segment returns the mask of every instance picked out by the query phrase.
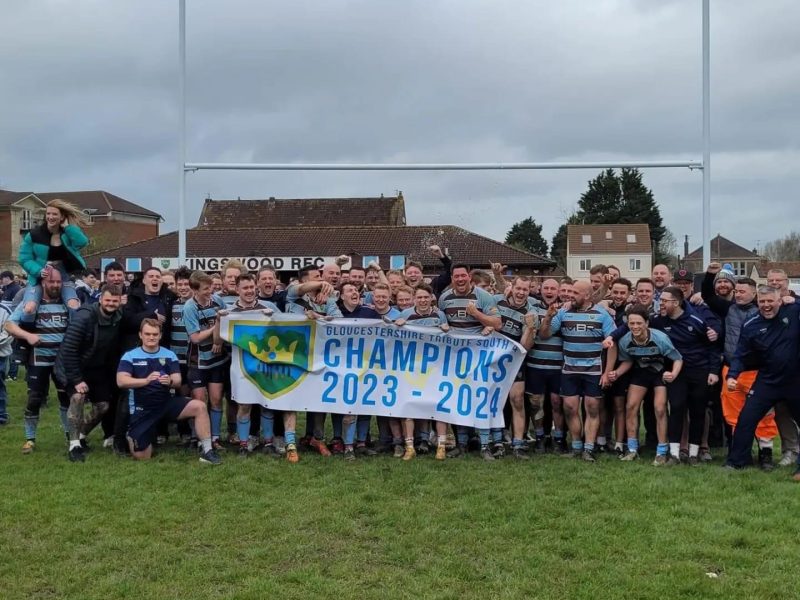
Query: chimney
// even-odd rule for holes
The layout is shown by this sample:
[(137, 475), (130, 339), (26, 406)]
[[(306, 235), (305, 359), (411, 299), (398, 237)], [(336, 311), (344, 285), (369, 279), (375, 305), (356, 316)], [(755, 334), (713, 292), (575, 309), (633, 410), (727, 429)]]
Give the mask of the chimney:
[(684, 260), (685, 260), (689, 253), (689, 240), (688, 235), (689, 234), (685, 235), (684, 248)]

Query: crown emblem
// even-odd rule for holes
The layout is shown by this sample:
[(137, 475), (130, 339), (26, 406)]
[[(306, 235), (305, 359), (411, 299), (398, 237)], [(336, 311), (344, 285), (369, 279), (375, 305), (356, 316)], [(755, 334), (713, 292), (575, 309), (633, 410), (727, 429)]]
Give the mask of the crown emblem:
[(298, 345), (298, 341), (294, 341), (289, 344), (288, 348), (281, 350), (279, 346), (281, 342), (278, 336), (272, 335), (267, 340), (266, 348), (260, 351), (252, 340), (249, 344), (249, 350), (251, 354), (259, 360), (266, 363), (294, 364), (295, 352)]

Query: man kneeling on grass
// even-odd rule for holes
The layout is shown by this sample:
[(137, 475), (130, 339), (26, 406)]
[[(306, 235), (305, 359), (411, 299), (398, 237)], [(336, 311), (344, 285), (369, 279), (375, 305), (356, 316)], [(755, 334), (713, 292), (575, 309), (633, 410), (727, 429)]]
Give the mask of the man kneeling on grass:
[(142, 345), (125, 353), (122, 357), (117, 372), (117, 384), (119, 388), (129, 390), (130, 420), (127, 436), (133, 458), (137, 460), (146, 460), (152, 457), (152, 443), (157, 425), (164, 416), (169, 420), (195, 419), (195, 429), (202, 447), (200, 462), (216, 465), (221, 463), (221, 459), (212, 447), (209, 417), (204, 402), (171, 395), (170, 388), (179, 389), (181, 385), (180, 365), (176, 355), (170, 350), (160, 347), (161, 325), (157, 319), (145, 318), (140, 325), (139, 335)]

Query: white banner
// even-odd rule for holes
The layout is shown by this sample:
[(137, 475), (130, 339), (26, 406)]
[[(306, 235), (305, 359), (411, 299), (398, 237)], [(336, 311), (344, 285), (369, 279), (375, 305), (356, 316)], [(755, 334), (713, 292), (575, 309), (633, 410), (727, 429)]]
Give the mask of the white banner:
[[(269, 257), (250, 256), (246, 257), (187, 257), (184, 263), (190, 270), (221, 271), (227, 262), (234, 259), (242, 262), (248, 271), (258, 271), (261, 267), (271, 266), (277, 271), (297, 271), (305, 267), (314, 267), (321, 268), (326, 264), (333, 264), (337, 257), (323, 256), (281, 257)], [(181, 263), (178, 258), (170, 257), (155, 257), (151, 259), (152, 266), (161, 269), (176, 269), (180, 267)], [(341, 267), (349, 270), (349, 262)]]
[(436, 420), (480, 428), (503, 427), (503, 405), (526, 354), (522, 346), (497, 333), (487, 336), (445, 333), (436, 328), (408, 326), (399, 327), (376, 320), (344, 319), (313, 321), (288, 314), (278, 314), (268, 317), (259, 313), (233, 313), (222, 318), (221, 327), (223, 338), (232, 343), (234, 352), (231, 371), (232, 395), (237, 402), (262, 405), (277, 410), (374, 415)]

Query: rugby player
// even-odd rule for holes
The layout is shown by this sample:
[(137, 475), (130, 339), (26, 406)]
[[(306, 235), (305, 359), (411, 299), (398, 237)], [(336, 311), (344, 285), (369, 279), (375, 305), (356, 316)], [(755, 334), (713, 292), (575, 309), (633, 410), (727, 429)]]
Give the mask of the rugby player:
[(627, 313), (627, 324), (630, 331), (620, 339), (618, 346), (609, 348), (608, 360), (619, 359), (618, 366), (610, 372), (608, 378), (613, 383), (630, 371), (626, 410), (627, 418), (626, 429), (628, 433), (626, 454), (620, 458), (625, 461), (633, 461), (639, 458), (638, 426), (640, 405), (649, 389), (653, 391), (658, 440), (657, 453), (653, 465), (660, 466), (666, 464), (668, 448), (667, 393), (666, 386), (677, 378), (683, 365), (682, 358), (665, 332), (650, 329), (648, 325), (650, 317), (648, 310), (643, 306), (635, 306)]
[(227, 367), (229, 367), (230, 357), (225, 344), (214, 344), (214, 327), (218, 318), (218, 312), (226, 308), (224, 301), (219, 295), (213, 293), (213, 278), (202, 271), (194, 271), (190, 277), (190, 286), (194, 296), (184, 304), (183, 315), (184, 324), (189, 340), (187, 355), (188, 376), (193, 398), (209, 404), (212, 444), (215, 450), (223, 449), (220, 440), (222, 421), (222, 404)]
[(156, 428), (162, 419), (175, 420), (193, 419), (200, 439), (201, 451), (200, 462), (217, 465), (222, 461), (212, 447), (208, 414), (204, 403), (200, 400), (171, 395), (170, 389), (179, 389), (181, 385), (180, 366), (176, 355), (170, 350), (160, 347), (162, 325), (159, 320), (147, 318), (141, 321), (140, 330), (141, 346), (127, 352), (121, 357), (116, 377), (118, 387), (129, 391), (131, 416), (127, 437), (134, 460), (149, 460), (152, 455), (152, 446)]
[[(54, 382), (59, 402), (59, 412), (64, 432), (68, 435), (67, 411), (69, 403), (64, 386), (57, 381), (54, 375), (55, 360), (69, 322), (69, 311), (63, 303), (61, 293), (61, 272), (57, 269), (52, 269), (41, 279), (42, 291), (42, 298), (37, 307), (33, 323), (25, 323), (23, 328), (23, 303), (19, 304), (5, 323), (5, 330), (16, 339), (24, 339), (30, 349), (26, 362), (27, 401), (24, 413), (24, 425), (25, 441), (22, 448), (22, 454), (30, 454), (35, 448), (40, 411), (48, 396), (50, 379)], [(5, 315), (6, 311), (3, 306), (0, 310)]]
[[(457, 332), (487, 335), (503, 326), (499, 314), (496, 301), (492, 295), (472, 283), (469, 270), (466, 265), (458, 263), (453, 265), (451, 270), (452, 286), (442, 293), (438, 301), (438, 306), (445, 314), (451, 328)], [(467, 427), (456, 427), (457, 446), (447, 454), (451, 459), (466, 454), (469, 435)], [(494, 456), (489, 447), (489, 429), (479, 429), (482, 458), (486, 460), (495, 460)]]

